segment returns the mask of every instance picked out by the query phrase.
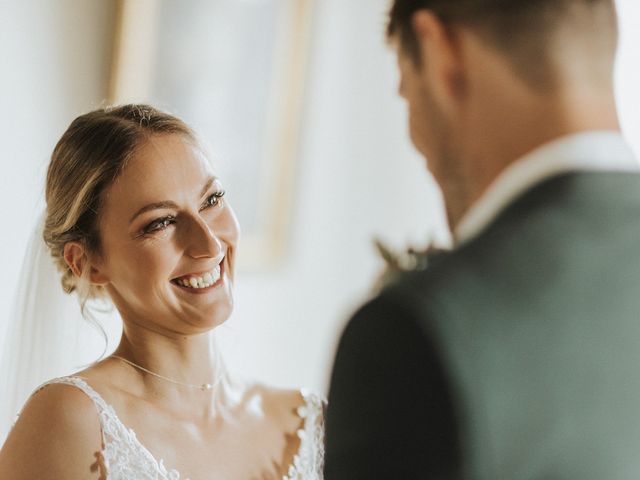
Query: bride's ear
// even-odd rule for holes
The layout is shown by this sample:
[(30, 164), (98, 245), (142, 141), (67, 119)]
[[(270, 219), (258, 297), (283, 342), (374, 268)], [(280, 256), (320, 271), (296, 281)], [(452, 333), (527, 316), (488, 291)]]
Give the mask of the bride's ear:
[(94, 285), (104, 285), (108, 283), (108, 278), (104, 273), (100, 267), (91, 262), (88, 255), (85, 246), (78, 242), (68, 242), (64, 245), (63, 256), (65, 261), (75, 276), (80, 278), (84, 277), (89, 279), (90, 283)]

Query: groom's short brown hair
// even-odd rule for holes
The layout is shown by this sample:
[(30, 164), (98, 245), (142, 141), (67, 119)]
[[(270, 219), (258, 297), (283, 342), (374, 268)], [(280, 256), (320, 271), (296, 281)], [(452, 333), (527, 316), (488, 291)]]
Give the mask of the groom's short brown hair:
[(614, 55), (617, 41), (617, 24), (614, 0), (394, 0), (389, 15), (387, 34), (389, 38), (397, 38), (403, 51), (412, 57), (416, 65), (420, 65), (420, 48), (411, 23), (412, 16), (417, 10), (426, 9), (432, 11), (446, 25), (461, 25), (472, 29), (488, 44), (508, 57), (520, 75), (530, 80), (548, 70), (548, 61), (553, 34), (564, 25), (575, 23), (578, 28), (574, 30), (588, 36), (601, 35), (603, 50)]

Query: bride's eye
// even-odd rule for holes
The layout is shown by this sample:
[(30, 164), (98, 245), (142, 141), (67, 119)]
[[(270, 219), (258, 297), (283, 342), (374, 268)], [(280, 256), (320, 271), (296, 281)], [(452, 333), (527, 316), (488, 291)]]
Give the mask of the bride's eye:
[(167, 228), (171, 225), (175, 223), (175, 218), (172, 214), (168, 216), (164, 217), (155, 220), (143, 228), (143, 234), (149, 234), (163, 230)]
[(207, 199), (206, 199), (202, 207), (202, 209), (204, 209), (210, 207), (216, 206), (220, 203), (221, 199), (225, 194), (226, 192), (223, 190), (212, 193)]

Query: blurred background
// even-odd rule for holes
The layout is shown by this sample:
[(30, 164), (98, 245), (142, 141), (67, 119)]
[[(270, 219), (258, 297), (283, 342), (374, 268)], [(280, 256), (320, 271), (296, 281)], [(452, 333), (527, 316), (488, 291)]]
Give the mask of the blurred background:
[[(242, 375), (280, 386), (307, 386), (325, 394), (336, 340), (351, 312), (370, 294), (372, 283), (382, 266), (372, 244), (377, 237), (398, 249), (448, 240), (439, 193), (408, 138), (405, 108), (398, 96), (395, 58), (383, 40), (388, 0), (184, 0), (180, 2), (145, 0), (30, 0), (18, 2), (3, 0), (0, 17), (0, 96), (2, 104), (0, 155), (0, 203), (3, 207), (0, 257), (8, 279), (0, 294), (0, 342), (14, 320), (11, 306), (20, 281), (25, 246), (43, 207), (43, 184), (50, 153), (61, 134), (76, 116), (114, 101), (147, 100), (185, 119), (200, 133), (210, 149), (245, 232), (236, 282), (236, 309), (230, 321), (220, 329), (220, 344), (230, 369)], [(617, 67), (617, 91), (624, 132), (638, 154), (640, 146), (640, 1), (618, 0), (622, 34)], [(95, 359), (102, 352), (100, 335), (90, 331), (82, 342), (84, 359)], [(106, 320), (113, 348), (118, 331), (117, 319)]]

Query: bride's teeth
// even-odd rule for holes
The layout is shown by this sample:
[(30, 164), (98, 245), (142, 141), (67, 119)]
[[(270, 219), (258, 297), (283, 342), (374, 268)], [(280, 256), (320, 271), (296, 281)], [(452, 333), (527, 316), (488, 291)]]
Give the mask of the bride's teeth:
[(206, 272), (199, 277), (192, 276), (188, 278), (181, 278), (177, 279), (177, 283), (182, 286), (190, 288), (206, 288), (211, 286), (217, 282), (220, 278), (221, 274), (221, 269), (220, 265), (216, 265), (211, 272)]

